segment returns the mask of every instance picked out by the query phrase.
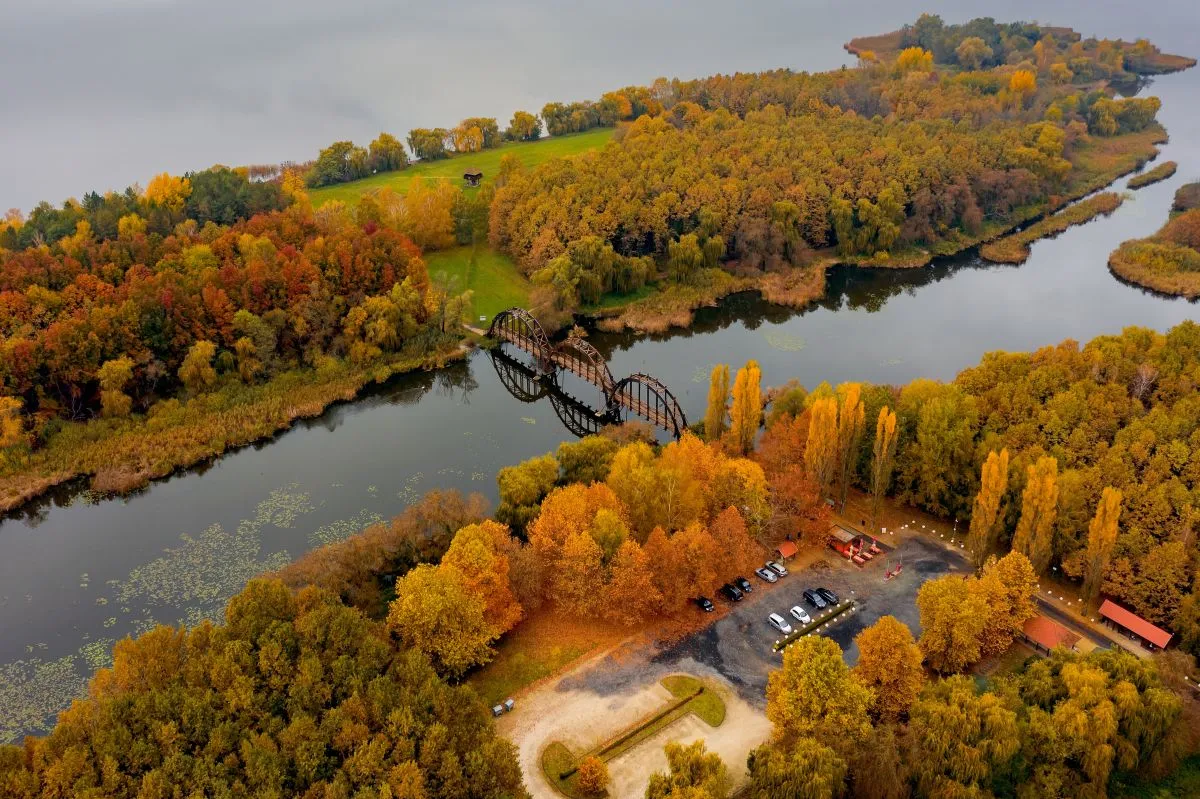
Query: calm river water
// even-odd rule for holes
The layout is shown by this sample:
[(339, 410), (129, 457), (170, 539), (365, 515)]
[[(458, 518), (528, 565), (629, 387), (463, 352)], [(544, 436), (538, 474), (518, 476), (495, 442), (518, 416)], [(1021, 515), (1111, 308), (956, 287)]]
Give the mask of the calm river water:
[[(131, 498), (98, 500), (76, 489), (28, 506), (23, 513), (0, 523), (0, 743), (43, 728), (82, 688), (92, 669), (108, 663), (114, 641), (158, 623), (185, 623), (216, 615), (247, 579), (324, 542), (336, 540), (398, 512), (427, 489), (453, 487), (494, 497), (497, 468), (549, 450), (571, 437), (547, 401), (524, 403), (506, 391), (487, 352), (444, 370), (398, 378), (354, 403), (338, 406), (267, 443), (239, 450), (210, 465), (159, 482)], [(1161, 157), (1179, 161), (1177, 177), (1138, 192), (1113, 215), (1034, 245), (1032, 257), (1022, 267), (987, 266), (971, 254), (912, 271), (838, 270), (830, 274), (828, 298), (801, 313), (770, 306), (753, 295), (739, 295), (700, 313), (692, 329), (654, 337), (596, 334), (589, 339), (608, 357), (615, 376), (648, 371), (672, 387), (691, 419), (702, 415), (709, 369), (716, 362), (760, 361), (767, 385), (797, 378), (806, 385), (855, 379), (899, 384), (918, 377), (949, 379), (992, 349), (1025, 350), (1071, 338), (1082, 341), (1135, 324), (1161, 329), (1197, 316), (1198, 305), (1153, 295), (1121, 283), (1106, 270), (1107, 255), (1121, 240), (1150, 233), (1163, 223), (1176, 186), (1200, 178), (1200, 70), (1159, 78), (1148, 88), (1165, 102), (1160, 117), (1172, 136)], [(723, 67), (715, 55), (709, 71)]]

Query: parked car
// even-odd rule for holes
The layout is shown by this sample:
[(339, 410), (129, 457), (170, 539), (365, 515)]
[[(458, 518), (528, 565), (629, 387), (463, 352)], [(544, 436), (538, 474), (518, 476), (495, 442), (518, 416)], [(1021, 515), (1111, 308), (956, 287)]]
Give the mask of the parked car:
[(824, 609), (827, 605), (826, 601), (821, 596), (811, 589), (807, 589), (803, 592), (803, 596), (806, 602), (811, 606), (819, 610)]
[(755, 570), (755, 574), (768, 583), (773, 583), (777, 581), (778, 577), (774, 572), (764, 567), (761, 567)]
[(778, 614), (773, 613), (768, 616), (768, 622), (780, 632), (786, 635), (792, 633), (792, 628), (784, 618)]
[(792, 607), (789, 612), (794, 619), (801, 624), (805, 625), (810, 624), (812, 620), (808, 613), (801, 607), (797, 605)]
[(697, 597), (694, 601), (701, 610), (705, 612), (713, 612), (715, 609), (714, 605), (710, 599), (706, 597)]
[(752, 585), (745, 577), (739, 576), (733, 580), (733, 584), (745, 593), (749, 593), (752, 592)]
[(836, 606), (840, 601), (836, 593), (824, 587), (817, 588), (817, 594), (831, 606)]
[(740, 589), (732, 584), (726, 583), (720, 589), (720, 593), (732, 602), (742, 601), (744, 594)]
[(780, 577), (788, 575), (788, 570), (781, 564), (775, 561), (769, 561), (764, 565), (769, 569), (775, 572)]

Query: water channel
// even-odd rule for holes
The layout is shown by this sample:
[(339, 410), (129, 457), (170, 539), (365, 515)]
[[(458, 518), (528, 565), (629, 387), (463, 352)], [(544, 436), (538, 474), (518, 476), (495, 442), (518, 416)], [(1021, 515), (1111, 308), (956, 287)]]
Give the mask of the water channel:
[[(495, 497), (496, 469), (549, 450), (571, 437), (547, 400), (525, 404), (506, 390), (488, 354), (481, 352), (442, 371), (402, 376), (277, 437), (162, 481), (128, 498), (97, 498), (76, 486), (32, 504), (0, 523), (0, 743), (43, 728), (82, 688), (92, 669), (108, 663), (114, 641), (159, 623), (190, 623), (219, 614), (225, 602), (247, 579), (323, 543), (343, 538), (371, 523), (398, 513), (414, 498), (432, 488), (456, 488)], [(1107, 255), (1123, 239), (1147, 235), (1163, 224), (1175, 188), (1200, 176), (1200, 70), (1159, 78), (1147, 89), (1164, 100), (1160, 117), (1172, 136), (1161, 157), (1180, 162), (1173, 179), (1139, 191), (1114, 214), (1034, 245), (1031, 259), (1020, 267), (988, 265), (970, 253), (916, 271), (837, 269), (829, 274), (827, 298), (802, 312), (771, 306), (752, 294), (733, 295), (718, 308), (701, 310), (692, 328), (654, 337), (593, 333), (589, 340), (608, 358), (614, 376), (649, 371), (671, 387), (692, 420), (702, 415), (711, 365), (758, 359), (768, 386), (796, 378), (806, 385), (851, 379), (900, 384), (919, 377), (947, 380), (992, 349), (1026, 350), (1072, 338), (1081, 341), (1135, 324), (1162, 330), (1198, 315), (1199, 306), (1122, 284), (1106, 268)]]

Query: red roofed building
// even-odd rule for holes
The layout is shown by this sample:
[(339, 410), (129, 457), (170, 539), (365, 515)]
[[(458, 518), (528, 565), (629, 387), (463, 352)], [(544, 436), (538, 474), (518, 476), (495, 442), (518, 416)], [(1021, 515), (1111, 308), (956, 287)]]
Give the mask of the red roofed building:
[(1171, 633), (1156, 626), (1126, 609), (1109, 600), (1105, 600), (1099, 610), (1100, 615), (1118, 629), (1140, 640), (1152, 648), (1165, 648), (1172, 638)]
[(791, 541), (785, 541), (776, 548), (775, 553), (778, 559), (785, 560), (795, 557), (798, 551), (796, 544)]
[(1044, 616), (1038, 615), (1026, 621), (1023, 626), (1023, 637), (1037, 648), (1049, 652), (1060, 646), (1073, 651), (1082, 636), (1074, 632), (1062, 625)]

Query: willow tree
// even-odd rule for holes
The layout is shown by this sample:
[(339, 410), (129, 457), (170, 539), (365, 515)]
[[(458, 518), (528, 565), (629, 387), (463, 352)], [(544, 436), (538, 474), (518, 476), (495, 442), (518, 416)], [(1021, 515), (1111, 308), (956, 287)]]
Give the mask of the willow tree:
[(1118, 523), (1121, 511), (1122, 493), (1118, 488), (1106, 487), (1103, 491), (1094, 517), (1089, 525), (1087, 548), (1087, 569), (1085, 577), (1083, 594), (1089, 605), (1094, 604), (1099, 595), (1104, 575), (1115, 547), (1118, 531)]
[(1013, 548), (1028, 557), (1038, 575), (1044, 574), (1053, 554), (1053, 541), (1054, 525), (1057, 515), (1058, 491), (1057, 461), (1054, 457), (1044, 456), (1027, 468), (1027, 482), (1022, 497), (1022, 512), (1013, 539)]
[(708, 396), (704, 430), (706, 440), (710, 442), (717, 442), (728, 428), (726, 424), (728, 413), (729, 391), (729, 367), (725, 364), (719, 364), (712, 369), (710, 376), (710, 387)]
[(981, 567), (995, 543), (995, 536), (1001, 501), (1007, 488), (1009, 456), (1006, 448), (997, 453), (994, 451), (990, 452), (982, 467), (981, 476), (981, 487), (974, 500), (967, 545), (976, 568)]
[(891, 481), (894, 465), (894, 459), (897, 446), (897, 437), (896, 433), (897, 415), (884, 405), (878, 416), (873, 451), (871, 489), (872, 496), (871, 509), (872, 528), (878, 531), (878, 519), (882, 502)]
[(731, 431), (734, 447), (742, 455), (751, 451), (762, 419), (761, 370), (756, 361), (750, 359), (736, 376), (732, 394)]
[(861, 397), (861, 383), (848, 383), (845, 388), (839, 413), (837, 439), (838, 457), (839, 505), (844, 508), (857, 451), (863, 435), (865, 412)]
[(818, 486), (821, 498), (826, 496), (837, 465), (837, 448), (838, 440), (837, 407), (836, 399), (829, 397), (815, 400), (810, 410), (809, 428), (805, 451), (805, 465), (810, 479)]

